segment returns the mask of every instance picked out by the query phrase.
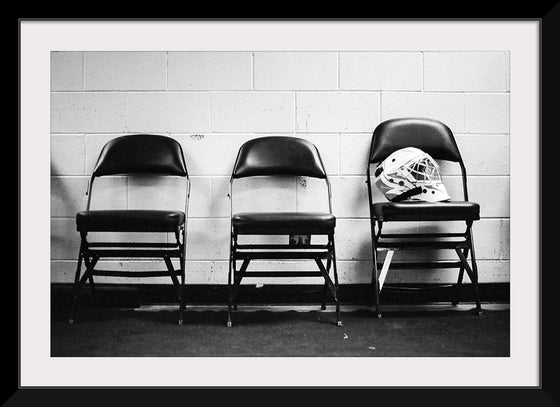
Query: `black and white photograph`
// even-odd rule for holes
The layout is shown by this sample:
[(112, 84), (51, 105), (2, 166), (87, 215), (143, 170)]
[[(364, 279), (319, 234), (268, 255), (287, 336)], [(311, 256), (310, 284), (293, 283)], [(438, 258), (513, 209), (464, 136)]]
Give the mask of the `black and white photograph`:
[[(133, 43), (131, 36), (152, 34), (150, 22), (135, 23), (124, 40), (117, 36), (111, 45), (112, 21), (101, 39), (86, 37), (48, 49), (48, 113), (47, 156), (41, 162), (49, 164), (46, 217), (49, 259), (40, 278), (47, 295), (44, 352), (52, 363), (119, 365), (187, 361), (216, 367), (221, 362), (289, 365), (297, 361), (308, 370), (325, 368), (322, 363), (357, 363), (357, 372), (387, 366), (395, 385), (438, 385), (413, 373), (437, 363), (455, 364), (483, 360), (500, 369), (513, 369), (521, 338), (512, 331), (513, 309), (524, 302), (513, 289), (516, 247), (513, 243), (514, 193), (515, 153), (526, 147), (516, 143), (514, 97), (530, 100), (523, 92), (538, 92), (538, 83), (520, 65), (539, 61), (521, 57), (498, 32), (483, 45), (485, 33), (493, 31), (492, 22), (472, 23), (479, 36), (445, 43), (437, 22), (424, 31), (421, 21), (394, 30), (418, 30), (419, 37), (367, 44), (368, 30), (391, 29), (371, 22), (354, 23), (353, 30), (365, 30), (360, 42), (320, 40), (313, 29), (337, 35), (337, 21), (307, 26), (303, 22), (231, 22), (175, 23), (158, 32), (163, 40)], [(267, 382), (265, 370), (261, 379), (219, 377), (208, 385), (229, 386)], [(198, 44), (191, 38), (181, 46), (181, 35), (213, 32), (217, 36)], [(538, 136), (537, 111), (534, 105), (526, 141)], [(537, 289), (539, 269), (533, 268), (523, 290)], [(191, 374), (168, 384), (182, 386), (201, 385)], [(534, 22), (518, 22), (521, 35), (535, 35)], [(414, 363), (400, 383), (396, 371), (406, 363)], [(346, 379), (331, 377), (328, 385), (348, 385)], [(102, 386), (112, 386), (109, 377), (99, 379)], [(114, 385), (134, 385), (132, 377)], [(357, 385), (377, 385), (364, 377)], [(534, 319), (527, 334), (537, 333)], [(529, 299), (527, 312), (538, 309)], [(285, 383), (296, 387), (297, 376)], [(139, 385), (152, 384), (146, 375)], [(301, 385), (318, 385), (312, 378)], [(443, 383), (459, 385), (448, 377)], [(175, 30), (173, 42), (165, 40)]]

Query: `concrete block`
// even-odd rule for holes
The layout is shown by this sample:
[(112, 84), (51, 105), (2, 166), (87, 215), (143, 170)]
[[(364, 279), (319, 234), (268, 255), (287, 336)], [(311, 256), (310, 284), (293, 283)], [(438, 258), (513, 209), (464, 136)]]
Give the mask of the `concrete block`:
[(424, 52), (424, 90), (431, 91), (506, 91), (506, 53), (502, 52)]
[(251, 53), (247, 52), (168, 52), (168, 90), (248, 90), (252, 88), (251, 66), (252, 62)]
[(288, 212), (295, 211), (296, 207), (296, 197), (295, 178), (291, 177), (286, 178), (282, 177), (252, 177), (235, 180), (233, 186), (233, 212)]
[(335, 239), (337, 259), (342, 260), (371, 260), (371, 232), (369, 219), (337, 219), (337, 223), (335, 233)]
[(171, 133), (205, 132), (210, 129), (210, 95), (202, 93), (128, 93), (126, 113), (127, 119), (127, 131), (142, 133)]
[(174, 137), (181, 143), (187, 164), (189, 175), (204, 176), (212, 176), (219, 175), (226, 176), (231, 176), (239, 148), (244, 143), (254, 137), (252, 135), (242, 134), (191, 134), (189, 135), (175, 135)]
[[(328, 198), (328, 189), (325, 181), (326, 180), (308, 177), (298, 177), (296, 181), (296, 187), (297, 209), (298, 212), (322, 212), (329, 213)], [(330, 177), (331, 188), (334, 192), (333, 181), (333, 177)]]
[[(468, 176), (481, 175), (481, 176), (504, 175), (509, 175), (510, 171), (510, 142), (509, 135), (488, 135), (460, 134), (455, 136), (462, 157), (465, 165)], [(460, 169), (457, 163), (442, 161), (440, 164), (440, 169), (443, 175), (460, 175)]]
[(294, 132), (294, 106), (295, 102), (293, 93), (283, 92), (279, 93), (265, 92), (252, 93), (248, 92), (223, 92), (211, 94), (211, 129), (215, 132)]
[[(488, 218), (508, 218), (510, 215), (510, 202), (509, 177), (493, 177), (487, 176), (481, 177), (470, 177), (467, 181), (470, 201), (479, 203), (481, 217)], [(458, 176), (451, 176), (447, 177), (443, 177), (443, 181), (449, 194), (453, 200), (463, 200), (462, 178)]]
[(368, 163), (370, 147), (371, 145), (372, 133), (366, 133), (362, 134), (340, 134), (340, 175), (365, 175)]
[(187, 232), (187, 255), (191, 261), (206, 260), (210, 260), (214, 261), (221, 260), (226, 260), (229, 258), (230, 238), (230, 221), (227, 219), (190, 219)]
[(313, 143), (317, 148), (326, 171), (328, 175), (335, 175), (339, 173), (339, 162), (340, 152), (339, 143), (340, 143), (338, 134), (327, 133), (321, 134), (300, 134), (302, 133), (296, 135), (297, 137), (305, 139)]
[(100, 177), (95, 179), (92, 190), (91, 203), (90, 209), (102, 210), (105, 209), (126, 209), (128, 200), (127, 195), (127, 177), (121, 176), (107, 176), (105, 177)]
[(57, 52), (51, 52), (51, 91), (79, 91), (83, 89), (83, 53), (74, 51), (59, 51)]
[(338, 70), (337, 61), (337, 54), (333, 52), (255, 52), (254, 57), (254, 82), (256, 90), (316, 90), (337, 89)]
[(490, 133), (509, 134), (510, 129), (509, 124), (510, 107), (509, 102), (509, 94), (506, 93), (502, 94), (465, 94), (465, 132), (470, 133)]
[(125, 91), (148, 90), (166, 90), (166, 52), (128, 51), (124, 52), (116, 51), (91, 51), (84, 53), (84, 90), (120, 90)]
[(331, 179), (333, 194), (333, 213), (339, 218), (365, 218), (369, 219), (369, 212), (367, 186), (365, 182), (365, 176), (361, 177), (334, 177)]
[(212, 207), (212, 178), (208, 177), (190, 176), (191, 184), (191, 189), (188, 214), (189, 218), (194, 218), (198, 217), (203, 218), (215, 217), (216, 215)]
[(394, 118), (413, 117), (425, 117), (439, 120), (449, 126), (453, 132), (460, 132), (464, 129), (465, 125), (464, 113), (465, 105), (464, 95), (456, 93), (428, 93), (410, 92), (394, 93), (388, 92), (382, 94), (381, 101), (382, 121)]
[(51, 133), (87, 133), (122, 132), (126, 131), (126, 94), (122, 93), (53, 93), (51, 96)]
[(230, 203), (229, 194), (230, 176), (215, 176), (211, 178), (211, 188), (212, 192), (211, 203), (209, 210), (212, 214), (213, 217), (221, 217), (230, 218)]
[(85, 210), (87, 201), (86, 190), (87, 192), (88, 179), (85, 177), (51, 177), (51, 217), (62, 217), (73, 218), (79, 210), (80, 211)]
[(182, 177), (160, 176), (128, 176), (128, 209), (151, 209), (181, 211), (185, 212), (185, 207), (187, 187), (187, 183), (186, 179)]
[(51, 218), (51, 260), (75, 259), (77, 262), (80, 244), (80, 236), (76, 229), (75, 218)]
[[(332, 193), (333, 214), (339, 219), (344, 218), (369, 218), (369, 211), (367, 203), (367, 188), (365, 182), (365, 178), (359, 177), (340, 177), (336, 176), (330, 178)], [(297, 193), (298, 211), (315, 211), (328, 212), (327, 188), (324, 181), (310, 178), (300, 178), (297, 184), (298, 188)]]
[(297, 132), (370, 132), (379, 124), (380, 108), (379, 93), (369, 92), (302, 92), (296, 94), (297, 111), (296, 115), (297, 125)]
[(422, 90), (422, 52), (340, 52), (340, 88), (351, 90)]
[(51, 135), (51, 175), (85, 175), (86, 148), (85, 136), (81, 135)]

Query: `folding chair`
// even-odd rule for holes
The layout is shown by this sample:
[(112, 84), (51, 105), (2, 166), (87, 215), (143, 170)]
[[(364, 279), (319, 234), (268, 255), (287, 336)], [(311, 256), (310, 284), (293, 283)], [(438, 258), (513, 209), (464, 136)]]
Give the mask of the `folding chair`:
[[(88, 280), (93, 293), (95, 276), (132, 277), (151, 277), (166, 276), (171, 278), (180, 306), (178, 323), (183, 324), (185, 273), (185, 257), (186, 227), (190, 189), (190, 183), (181, 145), (173, 139), (165, 136), (139, 134), (118, 137), (105, 144), (99, 156), (88, 186), (87, 210), (76, 213), (76, 222), (81, 238), (69, 323), (73, 324), (75, 307), (81, 287)], [(184, 211), (159, 210), (90, 210), (93, 183), (97, 177), (129, 174), (145, 175), (176, 176), (185, 178), (186, 190)], [(125, 271), (101, 270), (94, 268), (101, 258), (162, 258), (168, 270), (162, 271)], [(89, 242), (87, 234), (91, 232), (121, 232), (125, 234), (130, 232), (173, 233), (176, 241), (167, 243), (129, 242)], [(178, 260), (180, 269), (175, 269), (172, 259)], [(85, 272), (81, 276), (82, 262), (85, 262)], [(181, 277), (180, 284), (177, 276)]]
[[(231, 226), (230, 255), (228, 278), (228, 309), (227, 326), (232, 327), (232, 308), (237, 309), (237, 294), (243, 277), (324, 277), (324, 285), (323, 298), (329, 289), (335, 301), (337, 325), (341, 327), (339, 303), (337, 295), (338, 281), (336, 265), (334, 234), (336, 219), (332, 213), (330, 184), (318, 151), (315, 145), (303, 139), (292, 137), (271, 136), (253, 139), (242, 145), (239, 150), (230, 181)], [(243, 212), (233, 214), (233, 181), (237, 179), (258, 176), (306, 176), (325, 180), (327, 187), (329, 206), (329, 213), (317, 212)], [(281, 259), (314, 260), (318, 268), (318, 271), (247, 271), (251, 260), (283, 260)], [(288, 244), (241, 244), (238, 240), (239, 235), (289, 235)], [(312, 244), (311, 235), (327, 235), (327, 244)], [(329, 276), (331, 264), (334, 272), (334, 284)], [(242, 261), (241, 266), (237, 270), (237, 261)], [(325, 297), (320, 308), (325, 309)]]
[[(371, 224), (373, 260), (372, 281), (377, 316), (381, 317), (379, 306), (379, 295), (389, 268), (403, 269), (458, 268), (459, 272), (455, 293), (452, 303), (457, 304), (457, 293), (462, 282), (465, 270), (472, 282), (476, 304), (476, 313), (481, 314), (478, 286), (478, 274), (473, 241), (472, 226), (474, 221), (479, 219), (479, 204), (468, 201), (467, 179), (466, 170), (452, 131), (444, 124), (436, 120), (421, 118), (399, 118), (385, 121), (378, 125), (373, 133), (367, 169), (367, 181)], [(389, 201), (373, 202), (370, 168), (373, 164), (381, 162), (395, 151), (407, 147), (417, 147), (430, 155), (436, 160), (443, 160), (457, 163), (461, 170), (464, 201), (422, 202), (393, 202)], [(449, 249), (456, 251), (459, 261), (392, 262), (393, 255), (396, 250), (425, 250)], [(426, 232), (425, 226), (433, 222), (448, 222), (465, 221), (465, 232)], [(383, 233), (383, 225), (390, 222), (418, 222), (419, 228), (418, 232)], [(378, 263), (380, 250), (388, 251), (383, 263)], [(471, 265), (467, 260), (470, 252)]]

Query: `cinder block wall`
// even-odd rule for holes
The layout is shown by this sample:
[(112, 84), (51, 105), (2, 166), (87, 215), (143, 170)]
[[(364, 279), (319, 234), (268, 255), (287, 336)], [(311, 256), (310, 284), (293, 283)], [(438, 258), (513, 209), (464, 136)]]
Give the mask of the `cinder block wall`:
[[(381, 121), (395, 117), (420, 116), (435, 118), (447, 123), (456, 135), (466, 164), (471, 200), (480, 202), (482, 219), (474, 225), (474, 237), (481, 282), (508, 282), (509, 274), (509, 55), (504, 52), (53, 52), (52, 61), (51, 172), (51, 282), (72, 282), (80, 240), (75, 227), (75, 212), (85, 209), (87, 182), (103, 144), (112, 138), (126, 134), (149, 133), (168, 135), (178, 140), (183, 146), (192, 183), (187, 246), (187, 283), (223, 284), (227, 282), (229, 219), (228, 179), (240, 144), (255, 137), (278, 135), (298, 136), (316, 143), (332, 181), (334, 213), (337, 217), (336, 240), (340, 283), (371, 282), (371, 249), (365, 171), (372, 131)], [(325, 185), (309, 178), (277, 180), (261, 179), (239, 181), (234, 188), (234, 208), (254, 210), (319, 210), (327, 208)], [(106, 177), (96, 181), (91, 208), (183, 208), (185, 194), (182, 181), (171, 178)], [(448, 270), (392, 271), (386, 282), (454, 282), (457, 274)], [(453, 197), (461, 199), (460, 170), (453, 165), (442, 163), (445, 184)], [(151, 260), (133, 264), (126, 261), (107, 262), (103, 267), (119, 269), (146, 269), (155, 266)], [(289, 262), (282, 264), (255, 263), (255, 269), (313, 267)], [(167, 279), (97, 279), (101, 282), (168, 283)], [(315, 278), (259, 280), (265, 283), (321, 283)], [(171, 237), (139, 235), (140, 239), (164, 241)], [(410, 258), (423, 257), (428, 253), (396, 253)], [(441, 252), (437, 258), (453, 258), (453, 253)], [(125, 240), (121, 235), (109, 234), (110, 239)], [(416, 224), (399, 226), (416, 229)]]

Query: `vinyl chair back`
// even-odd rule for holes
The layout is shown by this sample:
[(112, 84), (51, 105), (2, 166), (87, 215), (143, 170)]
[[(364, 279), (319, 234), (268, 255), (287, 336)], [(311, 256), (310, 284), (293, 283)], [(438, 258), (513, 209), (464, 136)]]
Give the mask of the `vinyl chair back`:
[[(381, 316), (379, 309), (379, 295), (389, 267), (407, 269), (436, 268), (459, 268), (459, 273), (453, 303), (457, 303), (457, 294), (462, 283), (465, 270), (473, 283), (477, 313), (481, 312), (478, 290), (478, 273), (475, 256), (472, 232), (472, 223), (480, 218), (478, 204), (468, 200), (467, 176), (465, 166), (454, 136), (450, 128), (440, 121), (426, 118), (399, 118), (385, 121), (378, 125), (373, 133), (366, 171), (366, 179), (368, 191), (372, 239), (373, 264), (372, 279), (377, 316)], [(385, 199), (379, 202), (373, 202), (371, 166), (381, 162), (395, 151), (406, 147), (416, 147), (431, 155), (434, 159), (455, 162), (460, 166), (461, 171), (463, 194), (462, 200), (438, 202), (390, 202)], [(391, 262), (395, 250), (442, 250), (453, 249), (459, 257), (458, 261)], [(426, 231), (423, 226), (446, 221), (464, 221), (466, 226), (465, 231), (456, 233), (446, 232), (439, 233)], [(405, 233), (383, 233), (383, 225), (388, 222), (408, 222), (420, 222), (420, 231)], [(380, 250), (387, 250), (384, 264), (378, 264), (378, 255)], [(467, 260), (470, 251), (471, 265)]]
[(327, 177), (318, 149), (310, 142), (301, 138), (289, 137), (277, 137), (263, 137), (251, 140), (242, 145), (239, 150), (232, 174), (233, 179), (256, 176), (303, 176), (326, 179)]
[[(328, 290), (332, 294), (336, 307), (337, 324), (341, 326), (337, 293), (338, 282), (334, 240), (336, 219), (332, 213), (331, 196), (331, 187), (318, 150), (315, 145), (306, 140), (294, 137), (271, 136), (258, 138), (248, 141), (240, 147), (230, 180), (231, 218), (230, 259), (228, 278), (228, 326), (232, 326), (231, 311), (237, 308), (237, 296), (241, 280), (246, 277), (322, 277), (324, 281), (324, 298)], [(233, 188), (235, 179), (259, 176), (303, 176), (324, 179), (326, 184), (329, 212), (247, 212), (233, 213)], [(319, 271), (248, 271), (249, 263), (253, 260), (284, 260), (282, 259), (314, 260)], [(289, 235), (289, 244), (241, 244), (238, 240), (239, 235)], [(324, 244), (311, 244), (311, 235), (326, 235), (328, 242)], [(329, 276), (331, 265), (333, 266), (334, 283)], [(242, 261), (241, 267), (237, 268), (237, 261)], [(323, 299), (322, 308), (326, 307)]]
[[(88, 198), (86, 210), (77, 213), (76, 218), (77, 229), (80, 233), (81, 242), (74, 285), (74, 292), (69, 322), (73, 323), (76, 303), (82, 285), (88, 280), (94, 293), (94, 276), (131, 277), (152, 277), (165, 276), (170, 277), (176, 290), (180, 305), (179, 325), (183, 321), (185, 271), (185, 256), (186, 228), (190, 190), (190, 182), (181, 145), (175, 140), (169, 137), (158, 135), (137, 134), (118, 137), (105, 144), (99, 156), (88, 185)], [(113, 175), (152, 175), (181, 177), (185, 179), (185, 201), (184, 210), (131, 210), (127, 209), (111, 210), (91, 210), (93, 187), (96, 178)], [(166, 266), (166, 271), (124, 271), (100, 270), (95, 268), (100, 258), (162, 258)], [(132, 241), (120, 242), (90, 242), (87, 235), (91, 232), (111, 232), (124, 233), (131, 232), (174, 233), (175, 242), (167, 243), (152, 243)], [(172, 260), (177, 260), (180, 266), (177, 270), (173, 264)], [(85, 271), (82, 276), (82, 263), (85, 263)], [(177, 277), (181, 277), (181, 284)]]

